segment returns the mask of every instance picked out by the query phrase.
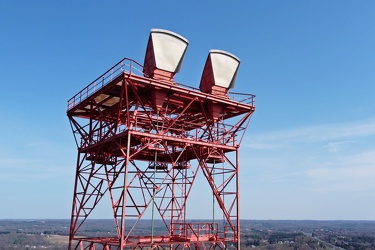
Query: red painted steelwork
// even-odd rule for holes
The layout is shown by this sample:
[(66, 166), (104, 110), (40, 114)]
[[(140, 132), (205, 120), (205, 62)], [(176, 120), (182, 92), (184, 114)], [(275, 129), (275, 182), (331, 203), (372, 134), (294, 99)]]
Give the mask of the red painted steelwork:
[[(204, 93), (192, 88), (160, 79), (152, 79), (144, 75), (142, 66), (129, 59), (124, 59), (117, 64), (69, 100), (67, 113), (78, 148), (77, 166), (71, 220), (69, 249), (143, 249), (147, 248), (170, 249), (211, 249), (216, 248), (225, 249), (227, 243), (238, 243), (240, 238), (239, 219), (239, 169), (238, 152), (241, 141), (255, 108), (253, 95), (235, 94), (240, 100)], [(202, 173), (211, 188), (215, 202), (222, 212), (223, 223), (212, 222), (198, 223), (188, 222), (186, 204), (197, 175)], [(109, 237), (81, 237), (80, 230), (104, 196), (109, 196), (117, 235)], [(158, 236), (153, 230), (149, 234), (140, 236), (134, 234), (139, 222), (152, 207), (164, 224), (167, 234)]]

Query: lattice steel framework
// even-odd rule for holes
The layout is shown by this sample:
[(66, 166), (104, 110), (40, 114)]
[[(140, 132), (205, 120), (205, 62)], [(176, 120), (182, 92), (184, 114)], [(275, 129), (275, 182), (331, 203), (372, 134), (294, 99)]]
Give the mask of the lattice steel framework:
[[(134, 61), (125, 58), (69, 100), (67, 113), (78, 148), (76, 175), (71, 219), (69, 249), (143, 249), (147, 248), (170, 249), (225, 249), (227, 243), (239, 244), (240, 234), (239, 201), (239, 146), (254, 109), (254, 96), (250, 94), (235, 94), (231, 97), (215, 96), (174, 82), (152, 79), (144, 75), (142, 66)], [(186, 204), (196, 178), (200, 173), (204, 176), (222, 213), (225, 223), (209, 222), (190, 222), (186, 215)], [(108, 196), (110, 200), (117, 234), (112, 237), (80, 237), (80, 230), (94, 209), (104, 196)], [(159, 235), (152, 229), (151, 233), (146, 235), (133, 235), (137, 224), (152, 207), (165, 224), (166, 235)]]

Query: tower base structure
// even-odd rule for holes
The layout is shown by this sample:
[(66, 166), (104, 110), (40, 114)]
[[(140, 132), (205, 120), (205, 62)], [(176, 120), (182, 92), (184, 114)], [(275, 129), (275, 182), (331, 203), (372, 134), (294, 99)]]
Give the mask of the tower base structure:
[[(240, 233), (239, 146), (254, 110), (254, 95), (237, 93), (232, 96), (218, 96), (163, 79), (153, 79), (145, 76), (143, 66), (126, 57), (78, 93), (68, 101), (67, 115), (77, 144), (78, 152), (70, 229), (69, 249), (226, 249), (229, 244), (239, 247)], [(215, 214), (220, 213), (220, 221), (197, 222), (188, 219), (187, 202), (193, 188), (197, 175), (203, 175), (212, 193), (211, 199), (215, 205)], [(117, 234), (109, 236), (83, 235), (82, 230), (90, 216), (99, 203), (109, 203), (108, 207), (112, 212), (113, 224)], [(150, 224), (150, 231), (140, 235), (136, 229), (140, 221), (151, 214), (152, 223), (159, 218), (163, 223), (163, 235)], [(208, 208), (212, 202), (207, 202)]]

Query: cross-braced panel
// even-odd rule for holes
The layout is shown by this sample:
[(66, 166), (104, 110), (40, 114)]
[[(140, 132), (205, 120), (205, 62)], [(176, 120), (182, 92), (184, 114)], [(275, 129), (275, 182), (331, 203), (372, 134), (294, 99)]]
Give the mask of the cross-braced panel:
[[(68, 115), (78, 148), (77, 170), (71, 221), (70, 248), (75, 244), (76, 248), (129, 249), (150, 247), (160, 249), (208, 249), (217, 248), (225, 249), (226, 242), (236, 242), (239, 238), (238, 149), (254, 109), (253, 96), (249, 95), (242, 101), (219, 97), (173, 83), (140, 76), (125, 72), (121, 72), (100, 88), (78, 102), (69, 103)], [(220, 225), (216, 222), (196, 224), (188, 221), (186, 207), (187, 201), (198, 174), (203, 174), (212, 191), (213, 198), (222, 212), (224, 223)], [(111, 237), (79, 237), (79, 230), (93, 210), (105, 195), (109, 196), (117, 235)], [(152, 209), (152, 218), (160, 218), (164, 223), (166, 233), (160, 236), (153, 229), (146, 235), (133, 235), (140, 220)]]

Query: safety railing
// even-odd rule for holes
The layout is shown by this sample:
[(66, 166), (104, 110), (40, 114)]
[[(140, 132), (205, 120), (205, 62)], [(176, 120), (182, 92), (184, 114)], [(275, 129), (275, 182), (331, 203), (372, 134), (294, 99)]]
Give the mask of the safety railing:
[(68, 111), (74, 107), (105, 86), (123, 72), (131, 74), (134, 73), (138, 75), (143, 75), (143, 66), (135, 61), (128, 58), (124, 58), (107, 71), (85, 87), (70, 99), (68, 101), (67, 109)]
[(217, 238), (218, 227), (218, 223), (172, 223), (171, 226), (171, 236), (174, 237), (186, 238), (191, 240), (192, 241), (208, 241)]
[[(86, 99), (97, 91), (101, 89), (118, 76), (123, 72), (131, 74), (142, 75), (143, 77), (143, 66), (137, 62), (133, 60), (128, 58), (124, 58), (107, 71), (85, 87), (70, 99), (68, 101), (67, 110), (70, 110)], [(251, 94), (237, 93), (233, 92), (229, 92), (228, 95), (229, 99), (254, 106), (255, 95)], [(182, 84), (175, 83), (179, 86), (196, 91), (200, 91), (199, 89), (189, 86)]]
[(256, 105), (255, 104), (255, 95), (251, 94), (241, 93), (234, 92), (230, 92), (229, 91), (228, 96), (231, 100), (235, 100), (235, 101), (251, 105), (252, 106)]
[[(231, 100), (247, 104), (254, 106), (255, 104), (255, 95), (251, 94), (234, 92), (228, 92), (228, 98)], [(184, 88), (190, 89), (194, 91), (200, 91), (200, 89), (189, 86), (184, 84), (176, 83), (177, 86), (180, 86)]]

